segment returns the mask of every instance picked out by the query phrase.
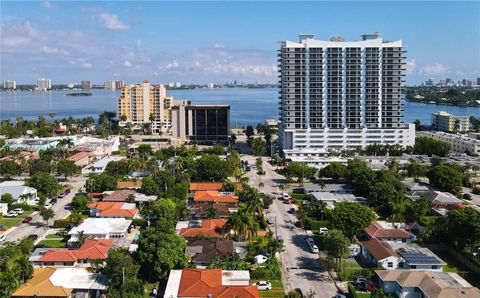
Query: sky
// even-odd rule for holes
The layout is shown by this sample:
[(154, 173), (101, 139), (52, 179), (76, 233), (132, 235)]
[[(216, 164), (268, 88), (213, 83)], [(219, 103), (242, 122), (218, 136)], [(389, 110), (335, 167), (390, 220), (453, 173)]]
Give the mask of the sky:
[(147, 79), (153, 82), (214, 83), (237, 81), (275, 83), (278, 79), (276, 54), (282, 40), (297, 40), (298, 34), (315, 34), (315, 38), (327, 40), (334, 35), (357, 41), (362, 33), (379, 32), (385, 40), (402, 40), (407, 51), (407, 84), (415, 84), (430, 78), (475, 79), (480, 76), (480, 1), (404, 1), (400, 2), (388, 1), (310, 1), (306, 2), (294, 1), (171, 1), (4, 1), (0, 3), (0, 80), (16, 80), (18, 84), (34, 84), (38, 78), (50, 78), (54, 84), (75, 83), (85, 79), (99, 85), (108, 80), (123, 80), (130, 83), (140, 82)]

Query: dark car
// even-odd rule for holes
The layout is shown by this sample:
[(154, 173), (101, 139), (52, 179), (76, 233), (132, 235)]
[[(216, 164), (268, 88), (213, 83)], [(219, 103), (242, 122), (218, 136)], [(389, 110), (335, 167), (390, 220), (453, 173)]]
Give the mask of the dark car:
[(4, 225), (0, 225), (0, 231), (6, 231), (8, 228)]
[(472, 200), (472, 196), (470, 194), (466, 193), (463, 194), (463, 199), (466, 200)]
[(32, 216), (28, 216), (24, 218), (22, 222), (23, 223), (30, 223), (28, 222), (32, 221), (33, 217)]
[(296, 227), (303, 228), (304, 226), (302, 221), (296, 221), (294, 224)]
[(57, 203), (57, 199), (55, 198), (53, 199), (51, 199), (50, 202), (52, 204), (56, 204)]
[(297, 213), (296, 212), (296, 209), (292, 207), (292, 209), (291, 207), (288, 211), (288, 213), (293, 214)]
[(35, 234), (31, 234), (27, 236), (27, 238), (33, 241), (36, 241), (39, 237), (39, 236)]
[(298, 294), (300, 298), (303, 298), (304, 296), (302, 290), (299, 288), (295, 288), (294, 291), (298, 293), (296, 294)]

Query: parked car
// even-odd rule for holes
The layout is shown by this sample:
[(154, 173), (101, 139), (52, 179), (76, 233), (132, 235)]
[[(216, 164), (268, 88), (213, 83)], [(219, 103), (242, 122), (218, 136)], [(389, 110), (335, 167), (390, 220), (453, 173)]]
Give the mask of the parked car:
[(296, 227), (303, 228), (303, 226), (304, 226), (302, 221), (296, 221), (294, 224)]
[(284, 243), (284, 240), (282, 236), (277, 236), (277, 241), (282, 242), (280, 243)]
[(288, 213), (293, 214), (297, 213), (296, 212), (296, 209), (292, 207), (292, 209), (291, 207), (288, 211)]
[(35, 234), (31, 234), (27, 236), (27, 238), (33, 240), (31, 241), (36, 241), (39, 237), (39, 236)]
[(342, 294), (338, 294), (340, 293), (337, 294), (333, 297), (331, 298), (347, 298), (346, 295)]
[(4, 225), (0, 225), (0, 231), (5, 231), (9, 228)]
[(45, 203), (44, 208), (48, 209), (52, 207), (54, 205), (50, 202), (46, 202), (48, 203)]
[(294, 291), (298, 293), (299, 297), (302, 298), (304, 297), (302, 290), (299, 288), (295, 288)]
[(362, 276), (357, 276), (355, 280), (354, 279), (354, 284), (357, 285), (361, 285), (359, 284), (363, 283), (367, 281), (367, 278)]
[(367, 292), (372, 292), (374, 291), (379, 287), (371, 281), (367, 280), (367, 281), (360, 284), (359, 289), (359, 290)]
[(466, 193), (463, 194), (463, 199), (466, 200), (472, 200), (472, 196), (470, 194)]
[(272, 286), (270, 282), (264, 281), (259, 281), (254, 285), (256, 285), (258, 290), (271, 290)]
[(310, 244), (309, 247), (312, 253), (319, 253), (319, 249), (318, 249), (317, 245), (313, 244)]
[(258, 255), (253, 258), (254, 265), (255, 264), (263, 264), (267, 262), (268, 259), (269, 258), (263, 255)]
[(57, 199), (55, 198), (53, 199), (51, 199), (50, 202), (52, 204), (56, 204), (57, 203)]
[(32, 216), (28, 216), (24, 218), (22, 222), (23, 223), (30, 223), (28, 222), (32, 221), (33, 217)]
[(1, 234), (0, 237), (0, 243), (6, 240), (6, 236), (8, 235), (5, 234)]
[(14, 209), (12, 210), (14, 211), (18, 214), (16, 215), (20, 215), (24, 213), (23, 209), (19, 208)]
[(480, 196), (480, 188), (475, 188), (475, 190), (474, 188), (472, 192), (475, 194), (479, 194)]
[(5, 216), (6, 217), (15, 217), (19, 214), (18, 213), (12, 210), (8, 212)]
[(284, 199), (284, 203), (287, 204), (292, 204), (292, 200), (290, 199)]
[(349, 248), (350, 256), (353, 257), (357, 256), (361, 251), (361, 249), (360, 245), (356, 244), (353, 244), (349, 245)]
[(69, 188), (65, 189), (64, 193), (67, 194), (68, 194), (72, 191), (70, 190), (72, 189)]
[(305, 242), (307, 243), (307, 245), (311, 246), (310, 245), (315, 243), (313, 238), (309, 236), (305, 238)]
[(272, 220), (268, 218), (266, 220), (267, 224), (271, 225), (272, 224), (273, 224)]
[(328, 228), (324, 227), (320, 227), (319, 230), (319, 234), (322, 234), (320, 235), (328, 233)]
[(288, 193), (282, 193), (282, 198), (283, 196), (284, 200), (286, 199), (290, 199), (290, 197)]
[(306, 205), (310, 204), (310, 201), (306, 200), (302, 200), (301, 205)]

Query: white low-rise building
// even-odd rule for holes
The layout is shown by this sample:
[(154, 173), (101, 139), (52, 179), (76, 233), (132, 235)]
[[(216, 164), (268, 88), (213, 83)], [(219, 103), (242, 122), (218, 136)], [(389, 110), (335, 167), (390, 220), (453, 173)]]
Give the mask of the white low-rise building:
[(123, 239), (127, 236), (129, 228), (133, 220), (128, 220), (124, 218), (86, 218), (83, 223), (69, 231), (70, 238), (67, 244), (72, 245), (78, 242), (78, 238), (81, 233), (83, 233), (83, 235), (90, 236), (94, 239)]
[(472, 155), (480, 155), (480, 140), (463, 135), (449, 133), (438, 131), (417, 131), (417, 137), (429, 137), (449, 144), (454, 152), (471, 154)]
[(342, 202), (353, 202), (358, 203), (363, 205), (367, 205), (368, 203), (366, 199), (362, 197), (358, 197), (352, 194), (345, 194), (337, 193), (325, 192), (321, 191), (323, 192), (312, 192), (310, 193), (313, 199), (317, 201), (321, 201), (327, 204), (327, 208), (328, 207), (333, 209), (337, 203)]
[(123, 156), (106, 156), (99, 160), (93, 164), (86, 167), (82, 169), (82, 174), (101, 173), (102, 173), (106, 170), (105, 169), (109, 162), (116, 161), (124, 160), (127, 158)]
[(6, 193), (11, 194), (13, 198), (15, 203), (20, 203), (35, 204), (35, 200), (37, 199), (37, 189), (24, 185), (24, 181), (5, 181), (0, 184), (0, 196)]

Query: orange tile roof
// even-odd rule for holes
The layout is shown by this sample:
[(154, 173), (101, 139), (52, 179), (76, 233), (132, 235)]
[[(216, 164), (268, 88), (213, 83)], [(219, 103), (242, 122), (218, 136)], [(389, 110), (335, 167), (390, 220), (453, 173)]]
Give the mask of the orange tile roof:
[(86, 157), (90, 156), (90, 152), (82, 151), (79, 152), (74, 154), (67, 158), (67, 160), (76, 162)]
[[(192, 191), (217, 191), (221, 190), (224, 184), (222, 183), (221, 183), (220, 183), (200, 182), (202, 183), (190, 183), (189, 188)], [(244, 185), (240, 183), (236, 183), (236, 187), (238, 190), (242, 190)]]
[(196, 191), (194, 195), (194, 201), (197, 202), (206, 202), (227, 203), (238, 203), (238, 197), (236, 196), (232, 196), (228, 195), (224, 196), (220, 195), (218, 191)]
[(369, 237), (374, 238), (411, 238), (412, 236), (404, 229), (386, 229), (382, 227), (379, 223), (375, 221), (368, 227), (365, 230)]
[(222, 236), (219, 230), (223, 229), (226, 223), (226, 219), (212, 219), (208, 220), (203, 220), (201, 228), (184, 228), (180, 230), (179, 235), (187, 238), (191, 238), (199, 236), (212, 237), (218, 238)]
[(142, 184), (142, 181), (118, 181), (117, 184), (117, 189), (126, 189), (137, 188), (141, 188)]
[(94, 260), (103, 260), (107, 258), (108, 252), (111, 247), (113, 243), (113, 239), (100, 239), (96, 240), (92, 239), (87, 239), (84, 243), (79, 249), (75, 250), (50, 250), (45, 253), (38, 261), (45, 262), (74, 262), (80, 260), (87, 260), (85, 259)]
[(44, 268), (35, 268), (34, 271), (33, 276), (30, 280), (19, 287), (12, 295), (12, 297), (71, 297), (72, 289), (62, 287), (53, 285), (49, 278), (51, 277), (56, 270), (55, 268), (48, 267)]
[(138, 209), (134, 208), (130, 209), (122, 209), (125, 203), (121, 202), (93, 202), (88, 205), (90, 209), (96, 209), (102, 211), (97, 215), (100, 217), (110, 217), (114, 216), (123, 217), (132, 217), (136, 216), (139, 212)]
[(178, 297), (206, 297), (210, 296), (221, 298), (239, 297), (246, 298), (254, 298), (259, 297), (258, 290), (253, 286), (222, 286), (222, 269), (183, 269), (178, 292)]

